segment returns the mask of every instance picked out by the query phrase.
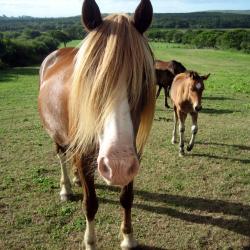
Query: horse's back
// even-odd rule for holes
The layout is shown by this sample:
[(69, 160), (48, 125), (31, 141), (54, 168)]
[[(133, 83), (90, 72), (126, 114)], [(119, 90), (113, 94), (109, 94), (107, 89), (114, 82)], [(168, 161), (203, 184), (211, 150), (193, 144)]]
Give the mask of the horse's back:
[(72, 76), (74, 64), (74, 59), (76, 54), (78, 50), (73, 48), (64, 48), (56, 51), (47, 56), (43, 62), (40, 68), (40, 88), (38, 100), (39, 113), (43, 124), (52, 139), (59, 145), (64, 146), (68, 144), (68, 98), (71, 84), (72, 80)]
[(159, 60), (155, 60), (155, 69), (160, 70), (169, 70), (169, 62)]

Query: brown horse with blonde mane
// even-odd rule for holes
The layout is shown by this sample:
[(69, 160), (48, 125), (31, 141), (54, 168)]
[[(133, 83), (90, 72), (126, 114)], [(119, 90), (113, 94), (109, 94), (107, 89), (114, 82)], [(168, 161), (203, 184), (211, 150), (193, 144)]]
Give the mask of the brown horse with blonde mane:
[(198, 112), (201, 111), (202, 107), (201, 103), (202, 95), (204, 88), (204, 81), (207, 80), (210, 74), (203, 76), (199, 76), (198, 72), (191, 71), (187, 71), (184, 73), (178, 74), (173, 81), (172, 86), (170, 92), (170, 97), (172, 101), (174, 109), (174, 127), (172, 141), (173, 144), (176, 143), (176, 135), (177, 119), (179, 123), (180, 144), (179, 142), (179, 155), (182, 156), (184, 155), (184, 139), (185, 125), (185, 121), (187, 117), (187, 114), (190, 114), (192, 119), (192, 126), (191, 130), (192, 132), (192, 136), (189, 143), (187, 147), (187, 151), (191, 151), (194, 145), (195, 137), (198, 131), (197, 121), (198, 117)]
[(96, 242), (94, 220), (98, 207), (98, 203), (94, 183), (94, 172), (97, 167), (100, 176), (109, 184), (121, 187), (120, 202), (123, 209), (123, 221), (121, 227), (123, 238), (121, 245), (122, 249), (130, 249), (136, 246), (136, 241), (133, 236), (131, 217), (131, 209), (133, 201), (133, 181), (139, 170), (139, 161), (152, 124), (155, 104), (155, 76), (153, 55), (146, 39), (143, 35), (150, 25), (153, 13), (151, 2), (147, 0), (142, 0), (137, 8), (133, 17), (123, 14), (119, 15), (115, 14), (103, 19), (98, 6), (94, 0), (85, 0), (82, 9), (82, 20), (85, 27), (89, 32), (79, 49), (71, 48), (57, 50), (48, 56), (41, 65), (40, 74), (39, 111), (43, 125), (57, 146), (57, 150), (61, 166), (61, 189), (60, 194), (61, 200), (68, 200), (72, 194), (71, 183), (66, 170), (66, 155), (73, 159), (79, 178), (74, 181), (80, 181), (84, 194), (84, 204), (86, 219), (86, 229), (84, 239), (86, 249), (96, 249)]
[(155, 60), (156, 79), (156, 83), (159, 87), (157, 93), (156, 98), (158, 98), (160, 94), (162, 88), (164, 89), (165, 99), (165, 107), (168, 108), (169, 108), (168, 102), (167, 99), (169, 96), (169, 91), (170, 89), (174, 78), (177, 74), (182, 73), (186, 71), (186, 69), (181, 63), (174, 60), (168, 61)]

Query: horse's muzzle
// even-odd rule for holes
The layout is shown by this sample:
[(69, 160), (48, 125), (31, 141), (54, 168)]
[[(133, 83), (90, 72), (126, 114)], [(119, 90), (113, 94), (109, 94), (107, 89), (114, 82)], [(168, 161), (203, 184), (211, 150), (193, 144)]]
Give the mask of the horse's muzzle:
[(194, 109), (196, 112), (200, 112), (202, 110), (202, 106), (200, 105), (198, 105), (194, 107)]
[(98, 160), (98, 170), (100, 174), (107, 183), (108, 185), (121, 186), (125, 186), (129, 184), (134, 178), (137, 174), (139, 170), (139, 163), (138, 159), (134, 156), (130, 156), (122, 159), (116, 158), (117, 159), (107, 157), (99, 157)]

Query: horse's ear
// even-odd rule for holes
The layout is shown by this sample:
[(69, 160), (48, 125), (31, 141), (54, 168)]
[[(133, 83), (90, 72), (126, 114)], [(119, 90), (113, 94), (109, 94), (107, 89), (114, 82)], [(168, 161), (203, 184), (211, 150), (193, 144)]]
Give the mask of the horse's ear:
[(82, 22), (85, 27), (88, 31), (91, 31), (99, 26), (102, 22), (102, 18), (100, 10), (95, 0), (84, 0), (82, 8)]
[(210, 74), (209, 72), (209, 74), (202, 76), (201, 75), (202, 80), (207, 80), (209, 78)]
[(141, 0), (140, 4), (139, 5), (135, 11), (134, 18), (134, 24), (137, 30), (142, 34), (148, 29), (152, 21), (153, 13), (153, 8), (151, 3), (150, 0)]
[(194, 79), (195, 77), (195, 72), (193, 71), (189, 71), (188, 74), (191, 79)]

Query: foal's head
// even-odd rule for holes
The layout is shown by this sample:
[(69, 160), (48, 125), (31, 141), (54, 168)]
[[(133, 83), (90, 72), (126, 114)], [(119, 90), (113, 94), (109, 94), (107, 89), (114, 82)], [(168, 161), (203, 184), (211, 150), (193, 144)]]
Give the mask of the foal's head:
[(155, 98), (153, 55), (143, 34), (150, 25), (152, 18), (152, 6), (149, 0), (142, 0), (136, 10), (133, 18), (127, 15), (112, 15), (103, 19), (95, 0), (84, 0), (82, 20), (89, 33), (79, 50), (76, 60), (70, 103), (70, 122), (71, 148), (75, 149), (77, 153), (88, 154), (92, 149), (94, 145), (98, 145), (99, 151), (97, 162), (99, 172), (108, 184), (124, 186), (133, 180), (139, 169), (138, 153), (140, 154), (145, 143), (152, 123), (154, 110)]
[(210, 75), (210, 74), (203, 76), (198, 76), (200, 75), (196, 72), (192, 71), (187, 71), (186, 74), (188, 78), (187, 82), (189, 90), (188, 92), (189, 94), (188, 98), (191, 103), (192, 103), (193, 109), (195, 112), (199, 112), (202, 108), (201, 101), (203, 91), (205, 88), (204, 83), (205, 79), (206, 81)]

